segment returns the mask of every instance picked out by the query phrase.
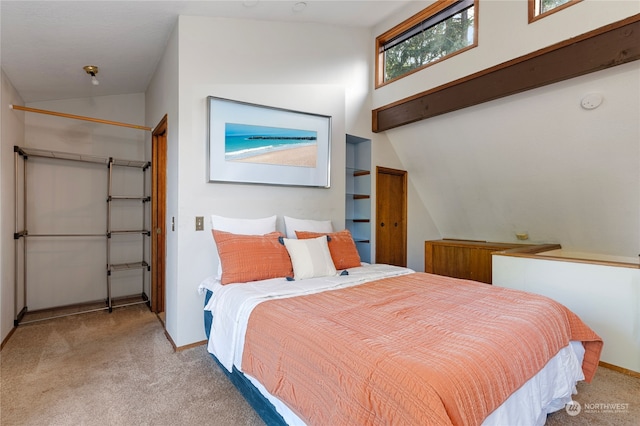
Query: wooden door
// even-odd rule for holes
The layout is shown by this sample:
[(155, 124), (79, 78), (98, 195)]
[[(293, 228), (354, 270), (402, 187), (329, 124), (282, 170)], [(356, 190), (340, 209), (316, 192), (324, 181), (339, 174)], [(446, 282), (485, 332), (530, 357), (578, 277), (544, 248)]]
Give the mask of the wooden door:
[(165, 309), (165, 268), (166, 246), (166, 179), (167, 127), (167, 117), (166, 114), (154, 130), (152, 138), (152, 168), (151, 211), (152, 221), (151, 236), (151, 310), (156, 313), (162, 313)]
[(392, 169), (377, 166), (376, 171), (376, 255), (375, 262), (401, 266), (406, 266), (407, 258), (407, 171)]

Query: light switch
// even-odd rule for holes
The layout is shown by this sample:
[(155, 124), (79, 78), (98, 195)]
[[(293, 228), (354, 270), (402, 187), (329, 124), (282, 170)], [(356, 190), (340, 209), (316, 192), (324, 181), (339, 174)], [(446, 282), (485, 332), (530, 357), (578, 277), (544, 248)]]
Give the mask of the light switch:
[(202, 216), (198, 216), (194, 219), (196, 219), (195, 228), (196, 231), (203, 231), (204, 229), (204, 217)]

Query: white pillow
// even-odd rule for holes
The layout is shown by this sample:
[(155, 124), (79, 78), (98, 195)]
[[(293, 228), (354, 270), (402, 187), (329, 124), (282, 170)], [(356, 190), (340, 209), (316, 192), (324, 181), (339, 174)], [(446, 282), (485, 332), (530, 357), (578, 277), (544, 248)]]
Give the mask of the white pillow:
[[(215, 215), (211, 215), (212, 229), (243, 235), (264, 235), (276, 231), (276, 223), (277, 217), (276, 215), (264, 218), (255, 219), (233, 218), (226, 217)], [(218, 270), (215, 279), (220, 280), (222, 276), (222, 267), (217, 249), (216, 247), (216, 258), (218, 262)]]
[(294, 273), (294, 279), (300, 280), (317, 277), (330, 276), (335, 276), (337, 273), (328, 248), (327, 237), (323, 235), (317, 238), (303, 240), (284, 238), (283, 240), (291, 259)]
[(276, 222), (277, 216), (255, 219), (234, 218), (212, 215), (211, 216), (212, 229), (243, 235), (262, 235), (276, 231)]
[(305, 231), (323, 233), (333, 233), (333, 228), (330, 220), (318, 220), (298, 219), (286, 216), (284, 216), (286, 234), (287, 238), (296, 239), (297, 237), (295, 231)]

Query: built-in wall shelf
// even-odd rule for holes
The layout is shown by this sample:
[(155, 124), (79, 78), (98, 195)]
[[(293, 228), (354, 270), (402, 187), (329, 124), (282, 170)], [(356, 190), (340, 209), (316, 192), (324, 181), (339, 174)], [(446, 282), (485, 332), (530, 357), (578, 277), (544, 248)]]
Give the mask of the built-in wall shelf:
[(371, 259), (371, 140), (349, 135), (347, 135), (346, 154), (346, 184), (345, 193), (346, 197), (345, 212), (345, 224), (352, 234), (362, 261), (370, 263)]

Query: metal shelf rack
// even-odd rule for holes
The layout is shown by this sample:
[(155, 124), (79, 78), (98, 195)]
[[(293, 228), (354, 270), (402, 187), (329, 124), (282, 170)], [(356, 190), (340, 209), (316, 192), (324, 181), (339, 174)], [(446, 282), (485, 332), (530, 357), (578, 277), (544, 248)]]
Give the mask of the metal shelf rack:
[[(22, 307), (20, 305), (18, 272), (15, 276), (15, 307), (14, 326), (32, 321), (23, 320), (28, 311), (27, 296), (27, 240), (40, 237), (59, 238), (69, 237), (78, 238), (105, 238), (107, 246), (106, 253), (106, 289), (107, 296), (103, 307), (81, 310), (77, 310), (70, 314), (55, 315), (39, 318), (35, 321), (75, 314), (108, 309), (110, 313), (114, 307), (125, 306), (140, 303), (148, 303), (149, 300), (145, 292), (145, 274), (150, 271), (150, 265), (145, 259), (146, 249), (148, 244), (146, 237), (150, 236), (148, 220), (148, 212), (146, 207), (151, 199), (148, 195), (136, 196), (125, 196), (113, 194), (113, 171), (115, 167), (141, 168), (143, 175), (143, 193), (147, 187), (147, 171), (151, 168), (151, 163), (146, 161), (137, 161), (28, 148), (14, 146), (15, 178), (15, 267), (17, 272), (19, 268), (18, 260), (20, 248), (19, 241), (23, 240), (22, 249), (23, 266)], [(27, 223), (27, 186), (26, 179), (27, 161), (29, 157), (38, 157), (69, 161), (74, 161), (107, 166), (109, 173), (108, 179), (107, 216), (106, 231), (102, 233), (29, 233)], [(139, 294), (123, 297), (124, 302), (115, 304), (112, 295), (112, 275), (116, 272), (135, 269), (142, 270), (142, 290)], [(112, 229), (112, 208), (116, 208), (113, 204), (122, 202), (137, 202), (141, 203), (143, 229), (136, 230), (118, 229)], [(112, 238), (129, 234), (137, 234), (142, 236), (141, 251), (141, 257), (130, 262), (112, 264)], [(24, 160), (22, 180), (19, 176), (19, 158)], [(20, 217), (20, 181), (22, 185), (22, 221)], [(19, 223), (23, 223), (23, 229), (19, 229)], [(46, 310), (54, 310), (59, 307), (53, 307)], [(89, 301), (88, 304), (96, 301)]]
[[(109, 160), (109, 170), (107, 208), (107, 298), (109, 312), (113, 310), (112, 285), (112, 276), (114, 272), (139, 269), (142, 270), (142, 289), (141, 293), (142, 299), (136, 302), (122, 303), (117, 306), (122, 306), (140, 303), (148, 303), (149, 300), (144, 291), (145, 275), (145, 271), (150, 271), (150, 265), (144, 260), (134, 262), (112, 263), (111, 255), (112, 247), (112, 238), (122, 235), (141, 235), (143, 239), (142, 247), (141, 260), (145, 258), (145, 251), (144, 236), (150, 237), (150, 232), (148, 229), (147, 216), (145, 206), (152, 199), (148, 196), (135, 196), (113, 195), (113, 173), (115, 167), (129, 167), (138, 168), (143, 171), (143, 188), (147, 188), (146, 179), (146, 170), (152, 165), (148, 162), (120, 160), (111, 158)], [(112, 209), (117, 202), (130, 202), (132, 201), (141, 203), (143, 229), (134, 230), (114, 229), (112, 222)]]

